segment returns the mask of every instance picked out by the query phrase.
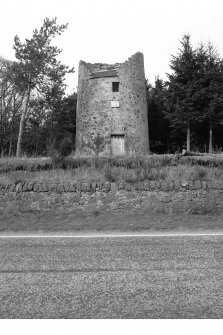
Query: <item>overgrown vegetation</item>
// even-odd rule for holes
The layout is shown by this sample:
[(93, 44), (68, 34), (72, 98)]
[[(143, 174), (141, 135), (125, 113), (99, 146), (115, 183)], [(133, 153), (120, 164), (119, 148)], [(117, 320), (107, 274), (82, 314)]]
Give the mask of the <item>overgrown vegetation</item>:
[(218, 155), (214, 156), (184, 157), (176, 155), (154, 155), (145, 157), (114, 158), (96, 157), (92, 158), (86, 157), (63, 157), (57, 160), (50, 158), (4, 158), (0, 159), (0, 182), (14, 182), (20, 180), (38, 181), (65, 182), (83, 180), (91, 181), (96, 180), (115, 182), (116, 181), (123, 181), (131, 183), (147, 180), (151, 180), (158, 181), (162, 180), (166, 181), (187, 180), (223, 180), (223, 156)]

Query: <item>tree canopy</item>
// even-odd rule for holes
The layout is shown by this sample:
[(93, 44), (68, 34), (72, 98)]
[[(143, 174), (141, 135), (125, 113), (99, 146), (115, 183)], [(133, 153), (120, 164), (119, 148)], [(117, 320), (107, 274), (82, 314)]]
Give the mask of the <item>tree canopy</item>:
[(26, 101), (21, 117), (18, 139), (17, 146), (17, 156), (21, 156), (21, 144), (23, 131), (25, 120), (29, 105), (30, 95), (33, 89), (35, 89), (49, 101), (49, 97), (55, 97), (55, 93), (60, 92), (60, 96), (64, 94), (65, 86), (65, 74), (75, 71), (67, 66), (62, 64), (56, 57), (63, 51), (57, 47), (51, 44), (52, 40), (58, 35), (60, 35), (67, 28), (67, 24), (63, 24), (59, 25), (56, 18), (53, 19), (45, 18), (42, 26), (39, 30), (34, 29), (32, 39), (26, 39), (24, 43), (22, 43), (19, 37), (15, 35), (14, 44), (15, 55), (19, 62), (15, 65), (16, 79), (18, 80), (27, 86), (26, 95)]
[[(190, 150), (191, 130), (195, 131), (198, 124), (204, 124), (209, 122), (209, 136), (212, 136), (212, 131), (213, 127), (221, 122), (222, 118), (223, 84), (223, 74), (222, 61), (218, 53), (214, 47), (210, 42), (205, 45), (201, 44), (198, 48), (194, 49), (191, 44), (190, 39), (190, 35), (184, 35), (181, 41), (181, 47), (177, 55), (171, 57), (170, 66), (172, 73), (168, 74), (168, 80), (166, 84), (167, 88), (165, 92), (165, 107), (164, 111), (166, 118), (169, 120), (171, 128), (175, 131), (181, 132), (184, 130), (187, 135), (187, 150)], [(212, 152), (212, 139), (209, 138), (209, 151)]]

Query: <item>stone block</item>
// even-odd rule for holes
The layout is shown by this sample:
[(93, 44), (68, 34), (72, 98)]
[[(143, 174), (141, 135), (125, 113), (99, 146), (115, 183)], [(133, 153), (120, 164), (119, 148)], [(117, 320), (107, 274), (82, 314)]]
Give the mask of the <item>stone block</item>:
[(223, 188), (223, 183), (220, 181), (213, 181), (212, 183), (212, 187), (213, 189), (222, 190)]
[(97, 187), (97, 183), (95, 182), (91, 182), (91, 191), (94, 192), (95, 192)]
[(166, 196), (161, 200), (165, 203), (173, 202), (172, 201), (172, 197), (168, 195)]
[(42, 183), (38, 183), (38, 191), (36, 192), (42, 192), (43, 190), (43, 184)]
[(113, 192), (117, 192), (118, 190), (117, 184), (115, 183), (111, 183), (111, 189), (109, 189)]
[(33, 191), (36, 192), (38, 192), (38, 184), (36, 183), (34, 183), (33, 187)]
[(108, 182), (103, 183), (102, 191), (105, 192), (109, 192), (111, 187), (111, 183), (107, 181)]
[(181, 187), (184, 189), (188, 190), (189, 188), (189, 183), (186, 181), (182, 180), (181, 183)]
[(201, 181), (197, 180), (198, 181), (190, 181), (188, 184), (189, 190), (197, 190), (202, 188), (202, 186)]
[(179, 191), (181, 188), (181, 184), (178, 180), (174, 182), (174, 187), (175, 191)]
[(151, 190), (155, 190), (156, 188), (156, 182), (154, 181), (150, 181), (150, 188)]
[(60, 193), (64, 192), (64, 185), (62, 184), (58, 184), (56, 190), (59, 194)]
[(148, 180), (145, 180), (143, 183), (143, 187), (145, 191), (148, 191), (150, 188), (150, 184)]
[(103, 184), (101, 181), (97, 181), (96, 184), (96, 190), (100, 190), (98, 191), (102, 190)]
[(49, 183), (48, 186), (48, 190), (51, 191), (51, 192), (56, 190), (56, 185), (52, 183)]
[(161, 186), (161, 183), (159, 181), (155, 181), (155, 189), (159, 190)]
[(12, 184), (6, 184), (5, 189), (7, 191), (8, 191), (11, 185)]
[(202, 189), (206, 190), (207, 188), (207, 182), (206, 181), (202, 181)]
[(22, 183), (19, 182), (16, 186), (15, 189), (16, 192), (18, 193), (22, 191)]
[(9, 190), (10, 192), (14, 192), (15, 190), (16, 185), (15, 184), (11, 184)]
[(73, 192), (77, 192), (78, 191), (77, 186), (77, 184), (76, 183), (72, 183), (70, 184), (71, 188), (75, 191)]
[(213, 188), (214, 184), (213, 181), (207, 181), (207, 188), (209, 189), (213, 189), (214, 187)]
[(25, 183), (23, 186), (22, 190), (23, 192), (27, 192), (28, 190), (28, 183)]
[(84, 192), (90, 192), (91, 190), (91, 186), (90, 182), (82, 182), (81, 187), (81, 191)]
[(116, 182), (118, 189), (118, 190), (122, 190), (125, 189), (125, 183), (123, 182)]
[(0, 186), (0, 190), (4, 190), (6, 187), (7, 186), (3, 183), (1, 183)]
[(27, 191), (32, 191), (33, 189), (34, 184), (35, 183), (32, 182), (28, 183), (27, 187)]
[(189, 181), (188, 186), (189, 190), (194, 190), (194, 183), (191, 181)]
[(74, 183), (70, 183), (68, 184), (69, 186), (69, 191), (72, 192), (76, 192), (76, 184)]
[(197, 190), (201, 189), (202, 187), (201, 181), (200, 180), (196, 180), (194, 183), (194, 189)]
[(175, 186), (174, 182), (170, 181), (171, 182), (167, 182), (167, 191), (173, 191)]
[(48, 192), (49, 190), (48, 184), (44, 183), (42, 185), (42, 192)]
[(65, 182), (64, 187), (65, 192), (70, 192), (70, 187), (68, 183), (66, 183)]
[(82, 183), (78, 181), (76, 184), (76, 186), (77, 190), (81, 191), (81, 188), (82, 184), (81, 186)]
[(126, 183), (125, 186), (125, 190), (127, 191), (131, 191), (132, 189), (132, 184), (130, 183)]
[(137, 191), (143, 191), (144, 189), (144, 183), (143, 182), (139, 182), (134, 184), (134, 189)]
[(167, 182), (166, 181), (162, 181), (161, 184), (161, 190), (163, 191), (167, 191), (168, 189)]

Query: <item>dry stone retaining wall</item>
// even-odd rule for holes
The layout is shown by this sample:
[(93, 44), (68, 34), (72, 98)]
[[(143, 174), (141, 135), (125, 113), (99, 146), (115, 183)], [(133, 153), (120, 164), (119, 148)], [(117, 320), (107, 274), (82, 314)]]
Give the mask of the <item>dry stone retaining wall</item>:
[(223, 183), (210, 181), (198, 181), (191, 182), (183, 181), (179, 182), (147, 181), (132, 184), (123, 182), (117, 183), (103, 182), (88, 182), (84, 181), (75, 183), (63, 183), (65, 184), (30, 182), (31, 183), (20, 182), (12, 184), (0, 184), (0, 213), (15, 213), (19, 210), (26, 211), (47, 211), (67, 210), (65, 211), (82, 210), (87, 212), (108, 211), (118, 211), (127, 210), (133, 212), (139, 210), (171, 214), (176, 213), (209, 214), (223, 214)]
[(54, 192), (58, 193), (69, 192), (90, 192), (92, 193), (97, 191), (108, 192), (116, 190), (137, 191), (172, 191), (200, 190), (223, 190), (223, 182), (209, 181), (201, 181), (199, 180), (191, 182), (185, 181), (173, 181), (169, 182), (161, 181), (147, 181), (132, 183), (121, 182), (111, 183), (107, 181), (103, 183), (95, 181), (91, 182), (82, 181), (75, 183), (60, 183), (28, 182), (20, 182), (8, 184), (4, 183), (0, 183), (0, 193), (11, 192), (19, 193), (22, 192)]

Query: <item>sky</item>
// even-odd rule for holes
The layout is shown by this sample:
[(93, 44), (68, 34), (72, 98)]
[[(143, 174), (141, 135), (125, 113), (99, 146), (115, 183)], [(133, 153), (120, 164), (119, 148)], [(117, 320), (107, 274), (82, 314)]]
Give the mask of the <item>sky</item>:
[(75, 68), (75, 73), (67, 75), (67, 93), (71, 93), (77, 90), (78, 80), (78, 64), (80, 60), (93, 63), (97, 62), (110, 63), (122, 62), (135, 53), (139, 51), (144, 54), (145, 75), (152, 84), (156, 76), (166, 79), (166, 73), (170, 73), (170, 63), (171, 55), (176, 55), (183, 34), (190, 34), (192, 43), (195, 48), (201, 42), (205, 43), (211, 41), (223, 56), (223, 0), (113, 0), (40, 0), (36, 1), (30, 0), (1, 0), (0, 13), (0, 55), (11, 60), (15, 60), (13, 47), (15, 34), (19, 36), (22, 41), (32, 37), (33, 29), (40, 28), (45, 17), (52, 18), (56, 17), (59, 24), (68, 23), (68, 27), (64, 33), (52, 42), (63, 50), (59, 58), (65, 64)]

